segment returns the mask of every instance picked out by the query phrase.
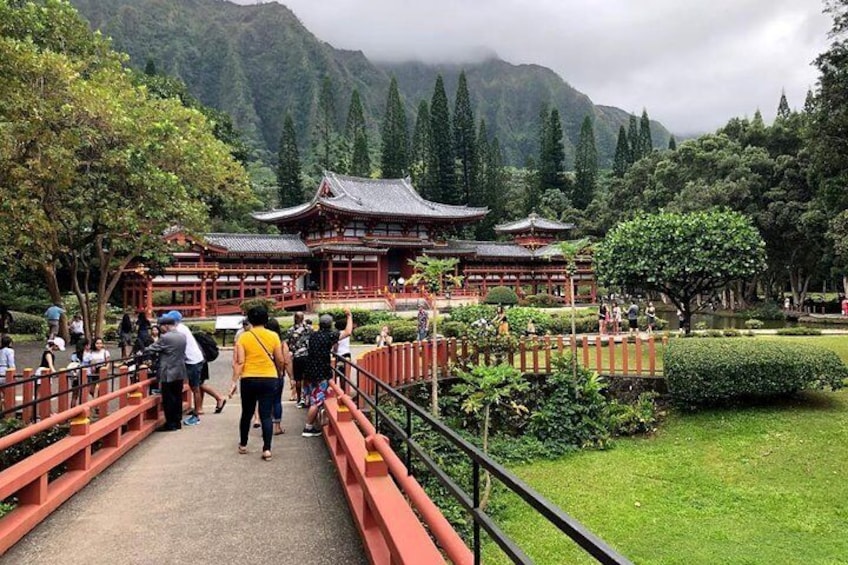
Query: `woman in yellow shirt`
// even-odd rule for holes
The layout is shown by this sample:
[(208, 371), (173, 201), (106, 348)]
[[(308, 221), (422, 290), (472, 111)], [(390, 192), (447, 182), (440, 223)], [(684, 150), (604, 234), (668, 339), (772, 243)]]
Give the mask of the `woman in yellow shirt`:
[(239, 428), (240, 433), (239, 454), (247, 453), (248, 434), (250, 429), (251, 420), (257, 405), (262, 429), (263, 444), (262, 459), (271, 460), (272, 421), (272, 411), (278, 378), (283, 378), (284, 373), (292, 374), (290, 357), (287, 345), (282, 343), (278, 334), (264, 327), (269, 319), (268, 311), (263, 307), (253, 307), (247, 313), (247, 318), (252, 327), (241, 335), (237, 341), (234, 349), (232, 381), (230, 396), (234, 394), (240, 380), (242, 410)]

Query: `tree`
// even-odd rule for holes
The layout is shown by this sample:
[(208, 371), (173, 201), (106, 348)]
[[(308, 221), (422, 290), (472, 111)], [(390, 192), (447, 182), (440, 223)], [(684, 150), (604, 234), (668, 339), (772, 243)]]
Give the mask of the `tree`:
[(564, 189), (564, 163), (565, 157), (562, 126), (558, 110), (554, 107), (547, 116), (540, 116), (540, 149), (538, 165), (540, 193), (549, 188)]
[(337, 150), (337, 114), (334, 88), (330, 77), (326, 76), (322, 81), (319, 94), (313, 138), (315, 173), (320, 176), (326, 171), (334, 169), (338, 159)]
[(287, 113), (285, 117), (280, 143), (277, 171), (278, 199), (280, 207), (290, 207), (301, 203), (303, 199), (303, 190), (301, 178), (301, 166), (295, 128), (291, 115)]
[(576, 180), (572, 200), (575, 207), (579, 209), (585, 209), (592, 200), (596, 187), (598, 172), (598, 156), (594, 136), (594, 131), (591, 119), (588, 115), (584, 118), (581, 128), (576, 154), (575, 166)]
[(786, 119), (790, 117), (791, 111), (784, 91), (782, 91), (780, 98), (778, 107), (777, 112), (777, 119)]
[(644, 109), (640, 120), (638, 144), (638, 158), (645, 157), (653, 151), (653, 145), (650, 121), (646, 110)]
[(465, 72), (461, 71), (459, 78), (455, 103), (453, 127), (454, 150), (459, 163), (459, 184), (461, 200), (460, 204), (468, 204), (472, 198), (471, 194), (478, 181), (477, 176), (478, 162), (477, 141), (475, 129), (475, 122), (468, 90)]
[(438, 74), (430, 107), (431, 126), (430, 130), (431, 140), (432, 180), (434, 188), (433, 193), (439, 196), (438, 201), (453, 204), (457, 204), (462, 200), (456, 188), (456, 179), (451, 121), (446, 93), (442, 76)]
[(431, 145), (430, 126), (430, 116), (428, 102), (421, 100), (418, 107), (412, 141), (412, 154), (410, 166), (410, 171), (414, 185), (426, 199), (433, 200), (432, 187), (428, 184), (431, 179), (429, 168), (432, 160), (430, 154)]
[(370, 176), (371, 166), (368, 146), (367, 131), (363, 108), (358, 90), (354, 89), (352, 93), (345, 128), (345, 140), (348, 151), (347, 156), (348, 166), (347, 171), (350, 175), (362, 177)]
[(409, 137), (406, 117), (400, 97), (397, 82), (393, 75), (390, 84), (382, 128), (381, 153), (381, 178), (403, 178), (409, 170), (409, 159), (408, 155)]
[(628, 142), (630, 147), (629, 156), (629, 163), (631, 165), (641, 157), (640, 151), (639, 128), (638, 122), (635, 115), (631, 114), (629, 118), (628, 133)]
[(668, 149), (671, 151), (675, 151), (677, 148), (677, 143), (674, 135), (671, 135), (669, 139), (668, 145)]
[(665, 213), (639, 216), (616, 226), (597, 247), (594, 255), (596, 271), (600, 280), (611, 285), (664, 293), (683, 312), (685, 329), (689, 333), (694, 298), (703, 295), (709, 295), (734, 281), (754, 276), (766, 269), (765, 243), (757, 230), (745, 216), (736, 212), (712, 210), (687, 214)]
[(486, 240), (494, 238), (494, 227), (498, 222), (503, 220), (505, 205), (505, 199), (503, 194), (505, 182), (503, 167), (503, 159), (498, 138), (494, 137), (489, 142), (485, 121), (481, 119), (478, 134), (479, 146), (480, 166), (476, 188), (472, 193), (472, 200), (468, 205), (477, 206), (488, 206), (490, 212), (477, 226), (476, 235), (477, 239)]
[[(577, 257), (582, 254), (586, 253), (590, 246), (589, 240), (584, 238), (574, 241), (566, 241), (560, 242), (555, 246), (566, 262), (565, 270), (569, 281), (569, 296), (571, 315), (571, 342), (576, 344), (576, 317), (575, 294), (575, 282), (574, 278), (577, 273)], [(577, 360), (576, 355), (572, 355), (572, 370), (575, 381), (577, 377)]]
[(463, 277), (454, 274), (459, 261), (455, 258), (438, 259), (424, 255), (409, 261), (409, 265), (413, 267), (414, 273), (408, 280), (408, 284), (414, 287), (423, 284), (427, 289), (436, 289), (430, 296), (432, 312), (431, 320), (432, 358), (431, 366), (432, 370), (431, 383), (431, 411), (436, 418), (439, 414), (438, 395), (437, 331), (438, 306), (437, 302), (438, 296), (443, 295), (446, 288), (461, 286)]
[(627, 138), (627, 132), (623, 125), (621, 125), (619, 131), (618, 138), (613, 163), (613, 174), (619, 178), (623, 177), (627, 170), (631, 161), (629, 144)]

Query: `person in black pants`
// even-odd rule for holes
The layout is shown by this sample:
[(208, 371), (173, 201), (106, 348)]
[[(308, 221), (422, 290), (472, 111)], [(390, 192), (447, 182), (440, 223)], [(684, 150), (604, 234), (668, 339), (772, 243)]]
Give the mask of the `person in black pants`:
[(161, 335), (158, 341), (145, 348), (145, 353), (153, 353), (158, 355), (158, 375), (162, 396), (162, 401), (166, 422), (158, 431), (175, 431), (181, 429), (183, 381), (186, 377), (185, 359), (186, 337), (174, 330), (177, 323), (175, 319), (165, 316), (158, 319)]

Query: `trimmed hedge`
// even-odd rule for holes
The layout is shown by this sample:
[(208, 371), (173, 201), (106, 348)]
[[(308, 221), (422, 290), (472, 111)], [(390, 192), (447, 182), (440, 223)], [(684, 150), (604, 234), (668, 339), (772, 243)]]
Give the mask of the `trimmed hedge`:
[(394, 343), (409, 342), (417, 340), (417, 323), (399, 319), (377, 324), (368, 324), (360, 326), (354, 328), (352, 337), (354, 341), (370, 344), (374, 343), (381, 330), (383, 325), (388, 325), (392, 336)]
[(41, 316), (19, 312), (11, 312), (13, 320), (9, 328), (9, 333), (14, 334), (33, 334), (42, 337), (46, 335), (47, 331), (47, 325), (43, 317)]
[(549, 308), (562, 306), (565, 302), (563, 298), (544, 293), (526, 296), (525, 300), (528, 306), (543, 308)]
[(798, 326), (796, 327), (791, 327), (781, 328), (776, 331), (777, 335), (786, 336), (818, 336), (822, 334), (821, 330), (819, 329), (802, 326)]
[(489, 290), (485, 298), (484, 302), (488, 304), (513, 305), (518, 304), (518, 297), (514, 290), (508, 287), (502, 286), (496, 286)]
[(764, 397), (789, 394), (806, 388), (829, 389), (840, 389), (848, 376), (848, 370), (835, 352), (810, 344), (779, 343), (750, 340), (673, 340), (665, 351), (664, 368), (669, 391), (675, 403), (688, 407), (716, 404), (745, 397)]
[(453, 308), (450, 313), (450, 320), (460, 322), (467, 324), (471, 324), (482, 318), (490, 321), (493, 320), (496, 313), (496, 306), (480, 304), (472, 304)]
[[(358, 309), (352, 309), (351, 314), (354, 326), (363, 326), (367, 325), (380, 324), (394, 320), (398, 320), (398, 317), (393, 313), (381, 310), (374, 310), (374, 311)], [(343, 321), (347, 318), (343, 309), (328, 309), (318, 312), (318, 316), (326, 314), (331, 315), (336, 322), (340, 320)]]

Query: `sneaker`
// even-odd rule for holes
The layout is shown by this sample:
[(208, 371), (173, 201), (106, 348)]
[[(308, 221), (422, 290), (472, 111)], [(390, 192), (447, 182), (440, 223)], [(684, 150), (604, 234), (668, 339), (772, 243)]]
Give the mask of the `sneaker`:
[(187, 426), (194, 426), (199, 424), (200, 422), (200, 418), (195, 415), (191, 415), (189, 416), (183, 420), (183, 424)]
[(305, 404), (303, 400), (297, 402), (297, 408), (301, 409), (305, 408)]
[(302, 437), (319, 437), (322, 435), (322, 431), (313, 427), (305, 426), (302, 432)]

